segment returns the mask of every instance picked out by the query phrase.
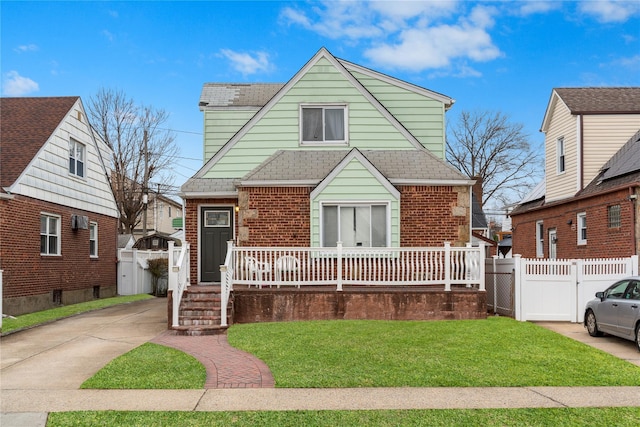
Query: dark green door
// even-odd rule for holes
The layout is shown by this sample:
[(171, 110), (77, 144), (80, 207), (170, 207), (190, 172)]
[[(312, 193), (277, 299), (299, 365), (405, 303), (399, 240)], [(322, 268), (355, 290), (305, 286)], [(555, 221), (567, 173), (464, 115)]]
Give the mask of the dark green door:
[(227, 241), (232, 240), (233, 236), (233, 208), (229, 207), (209, 207), (201, 209), (201, 245), (200, 249), (201, 257), (201, 274), (200, 281), (206, 283), (221, 282), (219, 269), (220, 265), (224, 264), (227, 250)]

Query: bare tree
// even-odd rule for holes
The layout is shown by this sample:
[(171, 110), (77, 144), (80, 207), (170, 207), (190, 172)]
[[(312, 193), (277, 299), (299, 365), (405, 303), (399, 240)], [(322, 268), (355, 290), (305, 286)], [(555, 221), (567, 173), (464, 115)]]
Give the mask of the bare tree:
[(509, 117), (499, 112), (483, 111), (472, 112), (462, 111), (456, 123), (448, 127), (446, 152), (448, 162), (465, 174), (472, 178), (479, 178), (482, 182), (482, 196), (480, 201), (484, 206), (490, 199), (505, 205), (522, 198), (541, 177), (543, 173), (542, 161), (538, 154), (532, 150), (528, 141), (529, 136), (523, 131), (523, 125), (518, 123), (509, 123)]
[(123, 92), (104, 88), (89, 100), (88, 109), (89, 118), (95, 130), (113, 151), (111, 185), (120, 213), (120, 231), (131, 234), (140, 222), (140, 215), (145, 207), (143, 195), (149, 192), (149, 182), (153, 179), (155, 188), (167, 188), (173, 179), (170, 167), (178, 153), (178, 148), (174, 143), (175, 137), (171, 131), (161, 128), (169, 120), (166, 111), (147, 106), (137, 105), (132, 99), (128, 99)]

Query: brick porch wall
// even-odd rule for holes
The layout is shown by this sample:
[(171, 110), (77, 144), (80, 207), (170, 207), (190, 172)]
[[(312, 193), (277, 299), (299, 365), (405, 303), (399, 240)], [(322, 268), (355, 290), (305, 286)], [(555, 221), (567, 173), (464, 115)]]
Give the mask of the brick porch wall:
[(486, 292), (467, 289), (454, 289), (448, 292), (431, 288), (414, 289), (408, 288), (392, 290), (376, 288), (348, 289), (338, 293), (334, 290), (310, 289), (299, 290), (286, 288), (253, 290), (249, 289), (237, 289), (233, 291), (234, 307), (233, 323), (244, 323), (313, 320), (363, 319), (372, 320), (441, 320), (486, 319)]
[[(106, 216), (17, 195), (11, 200), (0, 200), (0, 267), (3, 271), (3, 311), (7, 314), (17, 315), (54, 307), (52, 294), (54, 290), (62, 290), (62, 304), (70, 304), (93, 299), (93, 287), (99, 286), (100, 297), (107, 297), (115, 295), (117, 290), (117, 218)], [(41, 212), (59, 215), (61, 232), (61, 256), (40, 256), (40, 216)], [(98, 258), (89, 258), (89, 230), (71, 230), (71, 218), (72, 214), (87, 215), (90, 222), (98, 223)]]
[[(633, 203), (628, 199), (629, 193), (627, 189), (579, 200), (558, 204), (554, 204), (528, 212), (512, 216), (513, 242), (513, 253), (528, 258), (536, 258), (536, 221), (542, 220), (544, 228), (544, 257), (549, 257), (548, 230), (555, 227), (557, 234), (557, 258), (567, 259), (580, 258), (605, 258), (626, 257), (638, 253), (633, 228), (638, 228), (638, 216), (636, 211), (636, 224), (633, 224)], [(577, 245), (577, 213), (586, 212), (587, 224), (587, 245)], [(616, 228), (608, 228), (608, 208), (612, 205), (620, 205), (621, 215), (621, 226)]]

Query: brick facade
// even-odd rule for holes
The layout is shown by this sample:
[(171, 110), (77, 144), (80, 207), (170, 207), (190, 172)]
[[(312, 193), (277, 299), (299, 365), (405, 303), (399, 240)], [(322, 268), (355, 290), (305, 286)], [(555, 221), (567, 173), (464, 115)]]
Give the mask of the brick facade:
[[(549, 256), (548, 230), (555, 228), (557, 233), (556, 258), (565, 259), (626, 257), (638, 253), (640, 243), (638, 241), (638, 224), (639, 212), (635, 202), (629, 199), (629, 189), (623, 189), (587, 198), (552, 204), (521, 213), (512, 216), (513, 244), (513, 253), (529, 258), (536, 258), (536, 222), (542, 219), (544, 228), (544, 258)], [(577, 213), (586, 212), (587, 230), (587, 245), (578, 245)], [(608, 228), (608, 206), (619, 205), (621, 226), (613, 228)]]
[[(117, 218), (106, 216), (17, 195), (12, 199), (0, 199), (0, 267), (3, 271), (3, 310), (5, 314), (17, 315), (54, 307), (53, 291), (61, 291), (61, 304), (70, 304), (94, 299), (96, 292), (99, 297), (107, 297), (115, 295), (117, 290)], [(60, 216), (60, 234), (61, 256), (41, 256), (40, 251), (40, 217), (41, 211)], [(98, 223), (98, 258), (89, 258), (89, 229), (72, 230), (70, 217), (74, 214), (88, 216), (89, 221)]]
[(435, 186), (404, 186), (399, 188), (401, 192), (401, 247), (441, 247), (446, 240), (454, 246), (461, 246), (470, 241), (470, 202), (469, 187)]
[[(235, 241), (241, 246), (278, 247), (308, 247), (311, 241), (310, 218), (310, 194), (312, 189), (308, 187), (244, 187), (239, 190), (238, 199), (190, 199), (185, 201), (185, 239), (192, 244), (191, 266), (190, 272), (194, 284), (198, 275), (197, 252), (199, 207), (217, 205), (238, 206), (239, 210), (235, 215)], [(442, 246), (444, 241), (449, 241), (455, 246), (461, 246), (469, 241), (470, 223), (470, 204), (469, 187), (435, 186), (401, 186), (401, 247)]]

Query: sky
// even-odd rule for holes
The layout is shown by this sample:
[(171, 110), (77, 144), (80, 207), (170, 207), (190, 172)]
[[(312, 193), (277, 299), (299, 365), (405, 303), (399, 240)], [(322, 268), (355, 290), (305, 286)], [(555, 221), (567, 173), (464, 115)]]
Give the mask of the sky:
[(3, 97), (80, 96), (85, 106), (102, 89), (120, 90), (137, 103), (166, 111), (170, 115), (166, 127), (173, 130), (181, 153), (172, 171), (177, 189), (203, 165), (203, 114), (197, 107), (204, 82), (287, 82), (323, 46), (333, 55), (456, 99), (446, 119), (453, 124), (461, 111), (494, 111), (508, 115), (512, 123), (522, 123), (532, 146), (543, 156), (544, 135), (539, 130), (553, 87), (640, 86), (640, 2), (604, 0), (576, 1), (252, 1), (120, 1), (47, 2), (43, 1), (0, 1), (0, 53), (1, 93)]

